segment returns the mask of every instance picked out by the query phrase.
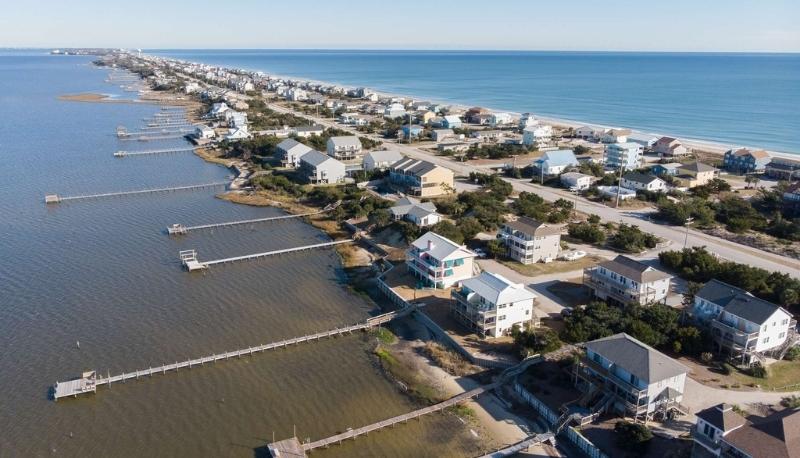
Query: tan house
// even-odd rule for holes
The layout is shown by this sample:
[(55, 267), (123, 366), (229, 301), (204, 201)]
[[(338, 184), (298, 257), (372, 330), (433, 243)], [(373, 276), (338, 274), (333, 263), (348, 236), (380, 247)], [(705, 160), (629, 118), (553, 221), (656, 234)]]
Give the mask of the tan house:
[(677, 174), (674, 178), (673, 184), (678, 187), (692, 188), (705, 185), (717, 177), (719, 173), (718, 169), (706, 164), (699, 162), (694, 162), (681, 165), (677, 170)]
[(453, 192), (454, 188), (454, 174), (452, 170), (424, 161), (411, 158), (407, 158), (393, 164), (389, 169), (389, 180), (392, 185), (401, 189), (408, 194), (418, 197), (428, 197), (437, 196)]

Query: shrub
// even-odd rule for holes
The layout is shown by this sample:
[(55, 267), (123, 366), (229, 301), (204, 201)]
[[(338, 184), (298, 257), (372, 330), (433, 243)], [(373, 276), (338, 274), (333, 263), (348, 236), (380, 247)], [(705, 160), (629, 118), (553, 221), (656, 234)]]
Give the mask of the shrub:
[(568, 228), (568, 234), (572, 237), (587, 243), (595, 244), (599, 244), (605, 241), (606, 236), (605, 232), (598, 225), (590, 223), (580, 223), (578, 224), (571, 224)]
[(644, 425), (623, 421), (618, 421), (615, 425), (614, 430), (617, 436), (616, 441), (617, 445), (621, 448), (639, 455), (644, 455), (650, 440), (652, 440), (653, 436), (652, 432)]
[(800, 408), (800, 396), (792, 395), (787, 397), (782, 398), (781, 405), (787, 408), (791, 409), (795, 409)]
[(710, 363), (713, 359), (713, 354), (709, 352), (702, 352), (700, 355), (700, 361), (706, 364)]
[(794, 361), (800, 359), (800, 347), (795, 346), (795, 347), (790, 348), (786, 353), (784, 357), (784, 359), (791, 361)]
[(760, 365), (755, 365), (748, 369), (748, 374), (754, 377), (763, 379), (767, 378), (768, 374), (768, 373), (766, 368)]

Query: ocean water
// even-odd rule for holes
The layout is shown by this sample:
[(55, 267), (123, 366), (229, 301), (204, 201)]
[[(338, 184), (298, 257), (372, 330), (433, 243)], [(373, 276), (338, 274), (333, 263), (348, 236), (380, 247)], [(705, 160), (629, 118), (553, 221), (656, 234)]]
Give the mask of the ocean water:
[[(213, 259), (325, 241), (327, 236), (298, 219), (198, 232), (179, 238), (166, 236), (165, 228), (171, 223), (198, 224), (283, 214), (279, 209), (242, 206), (214, 198), (214, 189), (78, 201), (47, 206), (42, 201), (46, 192), (67, 195), (207, 183), (224, 180), (231, 172), (188, 153), (119, 159), (112, 156), (113, 151), (184, 146), (184, 140), (141, 143), (119, 141), (113, 133), (119, 124), (134, 129), (159, 110), (153, 105), (86, 103), (57, 100), (58, 95), (88, 91), (126, 95), (105, 81), (107, 71), (90, 67), (91, 58), (7, 53), (0, 54), (0, 290), (0, 457), (179, 456), (240, 457), (263, 456), (266, 443), (291, 436), (295, 427), (299, 437), (317, 439), (413, 410), (416, 406), (381, 371), (370, 354), (373, 344), (363, 333), (203, 367), (100, 388), (96, 394), (54, 402), (48, 399), (48, 387), (88, 369), (114, 374), (278, 340), (360, 321), (375, 312), (374, 306), (347, 290), (338, 256), (331, 250), (308, 251), (261, 261), (222, 266), (197, 275), (184, 272), (177, 258), (179, 249), (197, 249), (201, 259)], [(313, 456), (472, 456), (478, 453), (467, 428), (453, 416), (434, 416), (317, 453)]]
[(800, 54), (645, 53), (563, 52), (319, 51), (309, 50), (157, 50), (148, 52), (182, 59), (355, 86), (366, 86), (376, 90), (427, 99), (518, 112), (532, 112), (540, 115), (589, 123), (617, 126), (733, 145), (754, 146), (782, 152), (800, 153), (800, 138), (797, 134), (800, 114)]

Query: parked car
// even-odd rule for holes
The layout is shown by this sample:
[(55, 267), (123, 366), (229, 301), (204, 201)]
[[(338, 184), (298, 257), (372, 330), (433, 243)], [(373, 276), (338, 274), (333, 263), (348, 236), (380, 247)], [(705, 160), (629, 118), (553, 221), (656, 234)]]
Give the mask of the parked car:
[(576, 250), (567, 251), (562, 253), (559, 257), (563, 260), (568, 261), (574, 261), (585, 257), (587, 253), (584, 251)]

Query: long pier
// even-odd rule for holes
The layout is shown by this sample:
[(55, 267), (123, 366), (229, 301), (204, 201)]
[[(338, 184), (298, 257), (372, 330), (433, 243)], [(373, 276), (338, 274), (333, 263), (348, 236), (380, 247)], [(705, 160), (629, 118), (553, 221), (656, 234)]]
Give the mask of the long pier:
[(173, 153), (192, 152), (197, 148), (191, 147), (186, 147), (184, 148), (178, 148), (156, 149), (149, 150), (131, 151), (125, 151), (121, 150), (114, 153), (113, 156), (119, 158), (131, 156), (144, 156), (149, 155), (168, 154)]
[(119, 140), (128, 141), (132, 140), (143, 141), (150, 141), (167, 140), (183, 138), (185, 137), (186, 133), (181, 134), (167, 135), (149, 136), (141, 135), (129, 136), (125, 136), (119, 137)]
[(60, 196), (56, 194), (45, 195), (45, 204), (51, 204), (68, 201), (100, 198), (122, 196), (143, 194), (189, 190), (193, 190), (213, 187), (226, 186), (228, 182), (215, 182), (211, 183), (163, 188), (148, 189), (144, 190), (128, 191), (106, 193), (72, 196)]
[(180, 235), (185, 234), (191, 231), (215, 228), (241, 225), (246, 224), (281, 220), (311, 216), (323, 213), (326, 210), (319, 210), (321, 211), (292, 215), (286, 215), (253, 219), (232, 221), (228, 222), (216, 223), (192, 226), (185, 226), (181, 224), (174, 224), (166, 228), (169, 235)]
[(370, 318), (361, 323), (285, 340), (202, 357), (163, 365), (112, 376), (99, 377), (96, 371), (84, 371), (81, 376), (72, 380), (54, 383), (52, 393), (53, 399), (57, 400), (64, 397), (76, 397), (81, 394), (96, 392), (97, 387), (114, 383), (137, 379), (179, 370), (186, 368), (191, 368), (221, 361), (283, 348), (303, 343), (315, 341), (330, 337), (334, 337), (379, 326), (411, 312), (412, 307), (401, 310), (387, 313)]
[(252, 254), (207, 261), (198, 261), (195, 250), (186, 250), (179, 252), (179, 256), (182, 262), (188, 271), (202, 270), (214, 265), (243, 261), (247, 261), (265, 257), (296, 252), (328, 247), (348, 243), (352, 243), (356, 239), (346, 239), (337, 241), (316, 244)]
[(327, 447), (331, 445), (338, 444), (348, 439), (354, 439), (360, 436), (401, 423), (424, 416), (425, 415), (443, 410), (491, 390), (499, 386), (495, 383), (492, 383), (461, 393), (442, 402), (404, 414), (400, 415), (359, 428), (346, 430), (346, 432), (323, 439), (308, 443), (302, 444), (303, 450), (307, 452), (318, 448)]

